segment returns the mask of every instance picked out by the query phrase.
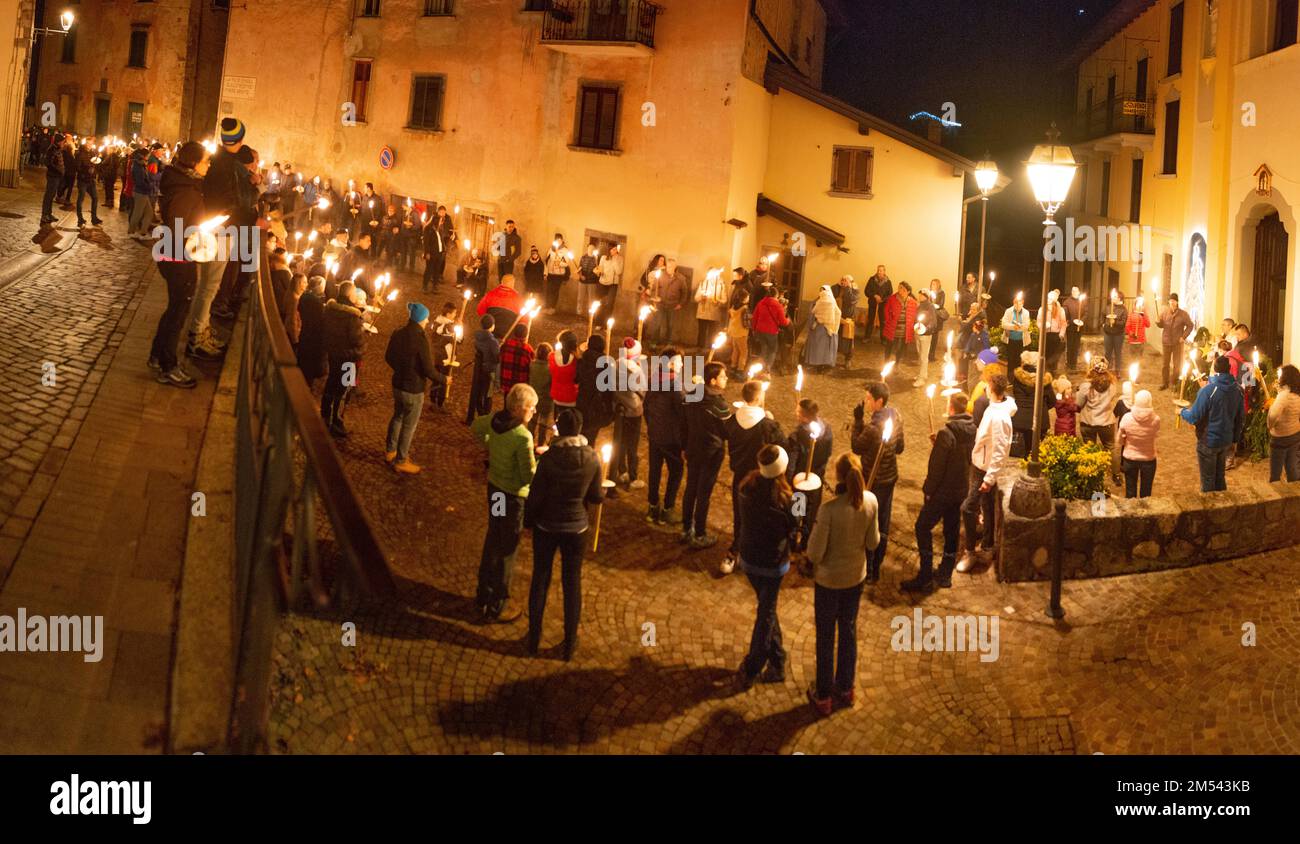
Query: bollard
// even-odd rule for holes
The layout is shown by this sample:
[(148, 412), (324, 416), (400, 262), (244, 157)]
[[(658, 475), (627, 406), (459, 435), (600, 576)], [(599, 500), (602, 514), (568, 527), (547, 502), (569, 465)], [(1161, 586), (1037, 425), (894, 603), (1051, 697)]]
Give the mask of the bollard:
[(1058, 498), (1054, 503), (1055, 507), (1055, 546), (1052, 563), (1052, 575), (1049, 605), (1046, 612), (1049, 617), (1058, 620), (1063, 618), (1065, 614), (1061, 604), (1061, 594), (1065, 533), (1065, 523), (1066, 501)]

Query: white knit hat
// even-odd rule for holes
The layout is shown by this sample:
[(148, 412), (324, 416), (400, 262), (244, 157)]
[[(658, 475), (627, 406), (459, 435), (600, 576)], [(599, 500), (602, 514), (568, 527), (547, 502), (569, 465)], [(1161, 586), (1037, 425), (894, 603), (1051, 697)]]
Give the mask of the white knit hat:
[(773, 479), (784, 474), (788, 465), (788, 455), (784, 448), (777, 446), (778, 455), (776, 459), (770, 463), (765, 465), (760, 463), (759, 470), (762, 477), (770, 479)]

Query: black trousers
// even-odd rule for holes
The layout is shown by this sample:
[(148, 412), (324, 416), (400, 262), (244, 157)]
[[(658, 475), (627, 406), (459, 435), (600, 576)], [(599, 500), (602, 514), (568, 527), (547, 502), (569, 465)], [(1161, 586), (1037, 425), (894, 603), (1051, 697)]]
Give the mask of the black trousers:
[[(961, 506), (965, 532), (966, 551), (972, 552), (976, 550), (977, 542), (986, 550), (990, 550), (994, 547), (995, 531), (995, 498), (997, 491), (996, 485), (986, 493), (980, 491), (985, 473), (972, 465), (968, 495)], [(980, 534), (979, 520), (982, 513), (984, 521), (983, 534)]]
[(442, 282), (444, 273), (446, 260), (445, 253), (437, 253), (426, 259), (422, 283), (423, 289), (427, 291), (435, 288)]
[(550, 309), (558, 309), (560, 296), (562, 287), (567, 279), (564, 275), (559, 275), (547, 274), (545, 284), (545, 306)]
[(712, 494), (726, 453), (721, 449), (716, 454), (692, 455), (688, 453), (686, 463), (686, 483), (683, 501), (683, 532), (693, 529), (694, 535), (698, 537), (705, 535)]
[(1122, 458), (1122, 470), (1125, 478), (1126, 498), (1144, 498), (1150, 496), (1157, 462), (1156, 460), (1149, 460), (1141, 461)]
[(1081, 330), (1072, 323), (1067, 327), (1066, 338), (1066, 358), (1068, 367), (1071, 372), (1078, 370), (1078, 362), (1081, 339)]
[(696, 345), (697, 347), (706, 349), (711, 347), (712, 341), (717, 332), (717, 322), (713, 320), (697, 319), (697, 338)]
[(52, 212), (55, 199), (61, 187), (61, 176), (55, 176), (47, 175), (47, 179), (45, 189), (42, 206), (42, 220), (50, 220), (53, 216)]
[(581, 615), (581, 569), (587, 533), (553, 533), (537, 527), (533, 531), (533, 569), (529, 594), (529, 642), (535, 645), (540, 642), (544, 612), (553, 572), (554, 557), (558, 550), (561, 558), (565, 643), (575, 642)]
[(514, 271), (515, 261), (504, 258), (498, 258), (497, 265), (498, 280), (508, 275), (513, 275)]
[(960, 542), (961, 517), (963, 501), (939, 501), (932, 497), (924, 503), (915, 523), (915, 533), (919, 550), (920, 576), (927, 580), (933, 569), (933, 528), (942, 521), (943, 529), (943, 555), (940, 569), (949, 573), (955, 566), (955, 558)]
[(169, 372), (177, 366), (177, 349), (181, 332), (185, 324), (197, 284), (198, 272), (196, 263), (185, 261), (159, 261), (157, 265), (160, 273), (167, 284), (168, 304), (160, 319), (152, 342), (151, 356), (159, 362), (163, 372)]
[(816, 696), (823, 700), (831, 696), (832, 691), (844, 695), (854, 688), (857, 652), (856, 625), (863, 585), (859, 584), (852, 587), (837, 589), (816, 585), (814, 595), (816, 673)]
[(114, 203), (114, 195), (116, 179), (111, 180), (106, 180), (102, 182), (104, 190), (104, 203), (106, 207), (113, 207)]
[(91, 212), (91, 216), (92, 220), (98, 219), (98, 193), (94, 181), (88, 183), (78, 182), (77, 189), (77, 194), (76, 207), (79, 223), (84, 224), (85, 220), (82, 209), (84, 197), (88, 194), (90, 198)]
[(617, 416), (614, 423), (613, 440), (612, 473), (615, 480), (625, 473), (629, 476), (629, 480), (637, 480), (639, 460), (638, 447), (642, 421), (642, 416)]
[[(648, 503), (652, 508), (660, 505), (660, 484), (665, 464), (668, 470), (667, 483), (662, 500), (664, 509), (671, 509), (676, 503), (678, 493), (684, 472), (684, 463), (679, 447), (667, 447), (651, 443), (649, 447), (648, 488)], [(684, 518), (684, 524), (688, 523), (688, 519)]]
[(467, 410), (466, 423), (472, 423), (475, 418), (490, 413), (492, 408), (492, 398), (491, 391), (492, 373), (479, 363), (476, 357), (471, 378), (471, 387)]
[(332, 425), (342, 420), (348, 395), (353, 387), (344, 384), (343, 379), (345, 361), (330, 360), (326, 382), (323, 389), (321, 403), (321, 414), (327, 425)]
[(508, 600), (516, 554), (523, 525), (524, 498), (508, 493), (489, 483), (487, 490), (488, 523), (481, 556), (476, 597), (476, 604), (487, 609), (493, 615), (499, 614)]

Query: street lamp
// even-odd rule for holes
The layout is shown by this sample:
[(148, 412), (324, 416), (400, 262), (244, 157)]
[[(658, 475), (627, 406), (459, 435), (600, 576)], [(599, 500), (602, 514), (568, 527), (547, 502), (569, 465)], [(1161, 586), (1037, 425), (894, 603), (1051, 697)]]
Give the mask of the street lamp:
[(73, 13), (68, 10), (66, 10), (60, 14), (60, 25), (65, 33), (70, 30), (75, 20)]
[[(1045, 256), (1043, 269), (1039, 315), (1038, 348), (1039, 360), (1036, 370), (1032, 433), (1032, 448), (1026, 474), (1017, 479), (1013, 487), (1010, 504), (1012, 512), (1027, 518), (1041, 518), (1052, 512), (1052, 497), (1049, 483), (1043, 477), (1039, 459), (1040, 431), (1044, 381), (1046, 329), (1045, 321), (1050, 265)], [(1026, 164), (1028, 176), (1036, 199), (1045, 213), (1044, 227), (1054, 225), (1054, 215), (1065, 200), (1077, 169), (1077, 165), (1068, 146), (1057, 143), (1059, 134), (1054, 123), (1047, 135), (1047, 143), (1037, 145)]]
[(981, 234), (979, 260), (979, 273), (977, 277), (976, 303), (981, 304), (982, 300), (984, 269), (985, 239), (988, 199), (991, 190), (996, 186), (999, 173), (997, 165), (986, 152), (984, 159), (977, 163), (974, 174), (977, 186), (981, 195)]

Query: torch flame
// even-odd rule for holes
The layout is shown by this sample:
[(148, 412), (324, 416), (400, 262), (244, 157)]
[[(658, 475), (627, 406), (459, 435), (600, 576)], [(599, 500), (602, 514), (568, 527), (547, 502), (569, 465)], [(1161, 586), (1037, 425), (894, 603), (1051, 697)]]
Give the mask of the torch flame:
[(722, 347), (725, 343), (727, 339), (727, 336), (725, 332), (720, 332), (716, 335), (711, 347), (715, 351)]
[(600, 448), (602, 463), (608, 464), (610, 462), (612, 450), (612, 444), (606, 443)]
[(755, 378), (763, 369), (763, 365), (761, 362), (757, 362), (747, 369), (747, 377), (751, 380)]
[(594, 316), (595, 313), (600, 309), (601, 305), (601, 301), (596, 301), (591, 304), (589, 310), (589, 314)]
[(893, 432), (893, 418), (891, 417), (886, 419), (883, 428), (881, 437), (882, 443), (886, 443), (891, 440)]
[(881, 374), (881, 378), (882, 380), (888, 377), (892, 372), (895, 365), (895, 361), (891, 360), (882, 367)]
[(822, 432), (822, 426), (817, 420), (809, 423), (809, 435), (812, 440), (817, 440)]
[(802, 365), (797, 365), (797, 370), (796, 385), (795, 384), (796, 393), (802, 391), (804, 376)]
[(936, 384), (929, 384), (926, 389), (926, 394), (927, 398), (932, 400), (936, 392)]
[(386, 301), (391, 302), (395, 300), (399, 294), (399, 290), (394, 289), (386, 296)]

